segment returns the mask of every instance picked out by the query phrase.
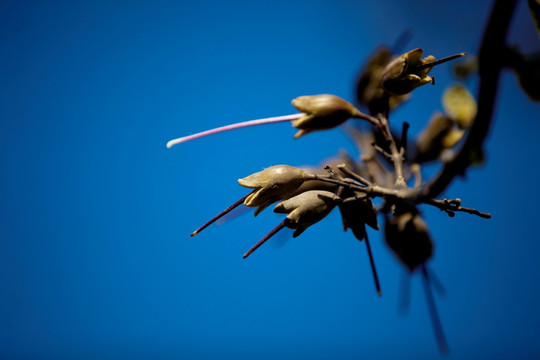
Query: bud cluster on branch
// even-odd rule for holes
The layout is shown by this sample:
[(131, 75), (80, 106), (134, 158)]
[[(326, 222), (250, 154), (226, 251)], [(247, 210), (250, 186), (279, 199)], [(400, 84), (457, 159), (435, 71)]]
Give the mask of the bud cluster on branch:
[[(429, 75), (436, 66), (467, 55), (463, 52), (438, 59), (431, 55), (422, 58), (423, 50), (418, 48), (399, 55), (394, 55), (388, 47), (381, 47), (374, 52), (359, 77), (356, 88), (356, 102), (366, 113), (361, 111), (351, 103), (337, 96), (328, 94), (301, 96), (291, 101), (299, 113), (238, 123), (173, 140), (168, 143), (168, 147), (197, 138), (243, 127), (289, 121), (297, 131), (293, 138), (299, 138), (313, 132), (331, 129), (348, 122), (365, 122), (364, 126), (349, 125), (348, 130), (362, 154), (358, 161), (349, 156), (343, 156), (335, 163), (317, 171), (285, 165), (275, 165), (238, 180), (240, 185), (253, 190), (190, 234), (195, 235), (236, 207), (242, 205), (255, 208), (254, 216), (274, 204), (273, 212), (286, 215), (279, 224), (244, 254), (246, 258), (284, 227), (294, 229), (293, 237), (297, 237), (337, 208), (341, 216), (344, 231), (350, 229), (357, 240), (365, 242), (377, 293), (382, 294), (366, 227), (380, 230), (378, 218), (383, 219), (383, 236), (389, 248), (410, 273), (420, 268), (425, 283), (426, 294), (438, 343), (443, 352), (448, 350), (430, 291), (430, 272), (426, 265), (433, 255), (433, 241), (420, 209), (421, 205), (436, 207), (452, 217), (461, 212), (488, 219), (492, 215), (463, 205), (461, 198), (443, 199), (436, 198), (452, 180), (479, 160), (470, 155), (481, 149), (490, 120), (492, 104), (486, 104), (481, 95), (497, 88), (485, 90), (485, 74), (497, 77), (501, 66), (493, 70), (493, 63), (483, 72), (483, 58), (479, 57), (480, 87), (479, 104), (463, 84), (451, 85), (444, 93), (442, 101), (444, 112), (436, 112), (415, 139), (408, 139), (409, 124), (403, 120), (399, 136), (390, 128), (390, 118), (393, 110), (409, 100), (411, 92), (421, 86), (435, 83), (435, 76)], [(487, 32), (479, 55), (504, 45), (505, 32), (496, 32), (491, 39)], [(426, 181), (422, 180), (422, 165), (435, 162), (440, 165), (442, 171)], [(498, 1), (491, 22), (509, 15), (500, 13), (513, 7)]]

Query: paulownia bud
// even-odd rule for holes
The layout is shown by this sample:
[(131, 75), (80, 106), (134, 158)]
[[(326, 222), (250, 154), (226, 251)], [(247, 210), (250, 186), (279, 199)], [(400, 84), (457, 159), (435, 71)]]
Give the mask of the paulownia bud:
[(429, 260), (433, 253), (433, 244), (427, 226), (419, 214), (411, 212), (406, 212), (394, 216), (386, 220), (385, 229), (385, 239), (387, 243), (392, 250), (398, 257), (403, 264), (412, 272), (419, 266)]
[(304, 181), (304, 171), (298, 168), (286, 165), (275, 165), (253, 174), (245, 178), (238, 180), (239, 184), (245, 187), (255, 189), (257, 189), (245, 199), (244, 204), (250, 207), (258, 207), (254, 214), (256, 216), (263, 210), (274, 202), (288, 198)]
[(356, 86), (356, 97), (359, 103), (366, 105), (369, 110), (370, 114), (383, 113), (388, 106), (392, 110), (408, 98), (408, 95), (402, 96), (391, 96), (387, 98), (384, 90), (381, 85), (382, 76), (387, 64), (392, 60), (392, 53), (390, 49), (384, 46), (379, 48), (373, 53), (359, 76)]
[(353, 198), (349, 198), (350, 200), (343, 201), (339, 206), (342, 217), (343, 225), (345, 232), (349, 227), (357, 239), (361, 241), (365, 238), (365, 226), (366, 224), (376, 230), (379, 229), (377, 218), (377, 211), (371, 199), (365, 193), (355, 193)]
[(434, 57), (430, 55), (424, 59), (420, 59), (423, 53), (423, 49), (417, 48), (402, 55), (391, 61), (386, 67), (382, 76), (382, 86), (388, 93), (396, 95), (403, 95), (408, 93), (422, 85), (433, 82), (433, 78), (427, 75), (431, 69), (431, 67), (418, 69), (423, 64), (434, 61)]
[(434, 78), (427, 75), (431, 70), (433, 66), (446, 62), (465, 55), (465, 53), (460, 53), (436, 60), (434, 56), (428, 56), (422, 60), (423, 49), (418, 48), (408, 52), (393, 60), (388, 64), (383, 72), (382, 79), (382, 86), (389, 94), (396, 95), (403, 95), (408, 93), (420, 86), (430, 83), (434, 83)]
[(311, 225), (321, 220), (330, 213), (335, 206), (341, 199), (332, 192), (321, 190), (311, 190), (303, 193), (281, 202), (274, 207), (274, 212), (279, 213), (288, 213), (287, 218), (286, 226), (295, 230), (292, 237), (297, 237)]
[(292, 122), (293, 126), (299, 130), (293, 137), (298, 138), (308, 133), (319, 130), (331, 129), (341, 124), (350, 118), (359, 116), (360, 112), (352, 104), (337, 96), (328, 94), (320, 94), (322, 95), (302, 96), (292, 100), (292, 105), (305, 114), (304, 116)]

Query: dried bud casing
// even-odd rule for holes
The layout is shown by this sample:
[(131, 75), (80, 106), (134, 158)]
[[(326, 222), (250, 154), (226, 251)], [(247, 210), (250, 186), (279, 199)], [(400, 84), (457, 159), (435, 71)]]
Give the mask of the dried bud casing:
[(399, 56), (388, 64), (383, 72), (382, 79), (382, 85), (385, 91), (393, 95), (404, 95), (410, 92), (420, 86), (429, 83), (433, 83), (433, 78), (427, 75), (432, 67), (423, 68), (422, 65), (432, 62), (436, 59), (432, 56), (429, 56), (424, 59), (420, 59), (423, 53), (423, 49), (417, 48)]
[(238, 180), (239, 184), (248, 188), (257, 189), (245, 199), (244, 204), (250, 207), (259, 207), (255, 212), (255, 216), (274, 202), (288, 198), (304, 181), (304, 171), (298, 168), (287, 165), (275, 165), (253, 174), (245, 178)]
[(291, 104), (306, 115), (292, 122), (293, 126), (299, 130), (293, 137), (298, 138), (310, 132), (320, 130), (331, 129), (341, 124), (350, 118), (358, 116), (360, 113), (352, 104), (337, 96), (328, 94), (320, 94), (322, 95), (301, 96), (293, 100)]
[(429, 260), (433, 253), (433, 244), (427, 226), (419, 214), (411, 212), (405, 212), (386, 220), (385, 229), (385, 238), (386, 242), (402, 263), (412, 272), (419, 266)]
[(297, 237), (310, 226), (321, 220), (330, 213), (335, 206), (341, 199), (332, 192), (321, 190), (312, 190), (303, 193), (281, 202), (274, 207), (274, 212), (279, 213), (288, 213), (287, 218), (286, 226), (295, 230), (292, 237)]
[(345, 232), (349, 227), (357, 239), (361, 241), (365, 238), (365, 225), (368, 225), (377, 231), (379, 228), (377, 217), (377, 211), (371, 199), (366, 194), (360, 193), (354, 194), (355, 199), (351, 197), (351, 201), (344, 201), (338, 206), (342, 217), (343, 226)]

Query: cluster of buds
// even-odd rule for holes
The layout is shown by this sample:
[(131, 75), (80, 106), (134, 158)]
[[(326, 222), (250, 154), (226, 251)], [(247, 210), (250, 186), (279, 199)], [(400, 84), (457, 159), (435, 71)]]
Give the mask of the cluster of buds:
[[(301, 96), (291, 102), (300, 113), (237, 123), (169, 141), (168, 147), (197, 138), (243, 127), (289, 121), (298, 130), (293, 138), (299, 138), (311, 132), (332, 129), (351, 119), (366, 121), (373, 126), (359, 136), (354, 136), (362, 153), (360, 162), (347, 155), (347, 164), (326, 167), (323, 173), (286, 165), (272, 166), (238, 180), (239, 184), (253, 190), (190, 234), (194, 236), (239, 205), (255, 208), (255, 216), (274, 203), (274, 213), (287, 214), (280, 223), (244, 254), (245, 259), (284, 227), (294, 229), (293, 237), (297, 237), (308, 228), (324, 219), (333, 209), (339, 208), (344, 231), (351, 229), (354, 236), (366, 244), (377, 293), (382, 294), (368, 238), (366, 226), (379, 231), (378, 214), (385, 218), (384, 237), (389, 248), (411, 273), (420, 268), (426, 285), (426, 295), (439, 345), (444, 352), (447, 347), (429, 287), (430, 276), (426, 264), (432, 256), (434, 247), (427, 225), (422, 218), (418, 206), (424, 204), (437, 207), (451, 216), (460, 211), (486, 218), (491, 215), (461, 205), (461, 199), (439, 200), (426, 196), (426, 185), (421, 178), (421, 163), (443, 159), (443, 154), (457, 145), (474, 123), (476, 115), (476, 102), (470, 93), (460, 84), (447, 89), (443, 98), (444, 113), (437, 113), (420, 133), (413, 147), (407, 147), (408, 124), (403, 122), (401, 138), (397, 138), (390, 129), (389, 114), (398, 105), (407, 100), (413, 90), (425, 84), (434, 84), (434, 77), (428, 75), (433, 67), (465, 55), (461, 53), (439, 59), (429, 56), (422, 58), (423, 49), (415, 49), (395, 57), (388, 48), (381, 48), (371, 58), (361, 75), (357, 85), (357, 98), (359, 105), (367, 108), (369, 113), (363, 113), (349, 102), (337, 96), (328, 94)], [(355, 135), (359, 131), (351, 126), (352, 131)], [(380, 199), (377, 207), (373, 199)]]

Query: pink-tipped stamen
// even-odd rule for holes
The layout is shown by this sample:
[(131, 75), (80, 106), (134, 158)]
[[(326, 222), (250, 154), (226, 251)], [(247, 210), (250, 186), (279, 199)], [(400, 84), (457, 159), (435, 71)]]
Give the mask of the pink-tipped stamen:
[(187, 136), (178, 138), (170, 141), (166, 144), (168, 149), (174, 145), (207, 136), (231, 130), (247, 127), (268, 124), (272, 123), (285, 122), (295, 120), (299, 118), (305, 114), (302, 113), (295, 114), (266, 118), (241, 122), (220, 127)]

